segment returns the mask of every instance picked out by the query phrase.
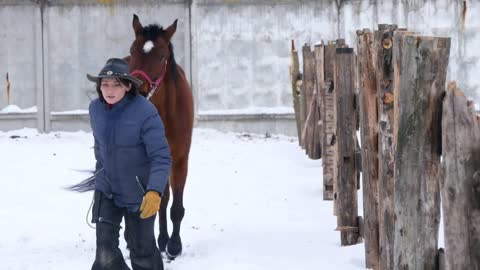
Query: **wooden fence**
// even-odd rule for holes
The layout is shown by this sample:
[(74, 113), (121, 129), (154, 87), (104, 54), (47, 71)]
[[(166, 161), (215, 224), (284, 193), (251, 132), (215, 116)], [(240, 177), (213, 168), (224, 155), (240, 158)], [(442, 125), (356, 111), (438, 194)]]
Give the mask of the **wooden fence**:
[[(366, 267), (374, 269), (480, 269), (480, 118), (454, 82), (445, 87), (450, 47), (450, 38), (423, 36), (392, 25), (380, 25), (374, 33), (367, 29), (357, 31), (357, 54), (341, 40), (315, 45), (313, 52), (308, 44), (302, 47), (303, 74), (299, 72), (298, 54), (292, 41), (292, 91), (300, 145), (311, 159), (323, 159), (323, 199), (334, 201), (334, 213), (337, 217), (337, 230), (341, 232), (341, 246), (365, 242)], [(445, 249), (439, 250), (437, 241), (440, 221), (440, 207), (443, 207), (443, 219), (445, 227)], [(363, 218), (358, 216), (357, 190), (360, 186), (360, 171), (362, 175)]]

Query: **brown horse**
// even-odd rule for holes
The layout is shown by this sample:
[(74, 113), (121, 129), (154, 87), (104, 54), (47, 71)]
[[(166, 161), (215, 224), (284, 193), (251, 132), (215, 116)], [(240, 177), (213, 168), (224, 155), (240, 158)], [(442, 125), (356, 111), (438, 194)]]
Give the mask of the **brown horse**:
[[(177, 20), (165, 29), (155, 24), (143, 27), (137, 15), (134, 14), (132, 23), (135, 37), (130, 49), (130, 55), (124, 59), (129, 63), (130, 73), (145, 81), (139, 92), (151, 100), (157, 109), (163, 122), (173, 161), (170, 178), (163, 194), (159, 215), (160, 232), (158, 240), (158, 244), (161, 251), (165, 251), (170, 258), (174, 258), (182, 253), (182, 245), (180, 235), (180, 225), (184, 216), (183, 195), (187, 175), (189, 154), (191, 143), (194, 118), (193, 113), (194, 109), (192, 91), (183, 70), (175, 61), (171, 40), (176, 30)], [(173, 231), (170, 237), (167, 228), (167, 207), (170, 195), (170, 186), (172, 191), (173, 199), (170, 215), (173, 225)]]

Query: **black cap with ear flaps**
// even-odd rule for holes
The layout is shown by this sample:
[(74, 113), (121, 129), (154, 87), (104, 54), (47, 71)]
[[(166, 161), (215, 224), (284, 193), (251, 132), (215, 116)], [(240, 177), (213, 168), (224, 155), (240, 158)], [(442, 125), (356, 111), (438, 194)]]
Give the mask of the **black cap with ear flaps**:
[(98, 83), (99, 79), (104, 78), (119, 78), (129, 80), (133, 84), (134, 84), (137, 89), (143, 84), (143, 81), (129, 74), (128, 66), (127, 62), (121, 59), (117, 58), (108, 59), (105, 65), (100, 72), (98, 76), (93, 76), (87, 73), (87, 79), (93, 82)]

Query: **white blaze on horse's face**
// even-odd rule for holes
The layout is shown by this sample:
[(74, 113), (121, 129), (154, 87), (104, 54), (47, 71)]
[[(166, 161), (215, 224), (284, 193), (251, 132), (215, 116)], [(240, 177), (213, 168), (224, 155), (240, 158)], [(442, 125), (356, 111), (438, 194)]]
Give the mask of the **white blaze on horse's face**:
[(143, 47), (143, 51), (146, 53), (148, 53), (153, 49), (154, 45), (152, 41), (150, 40), (149, 40), (146, 42), (145, 43)]

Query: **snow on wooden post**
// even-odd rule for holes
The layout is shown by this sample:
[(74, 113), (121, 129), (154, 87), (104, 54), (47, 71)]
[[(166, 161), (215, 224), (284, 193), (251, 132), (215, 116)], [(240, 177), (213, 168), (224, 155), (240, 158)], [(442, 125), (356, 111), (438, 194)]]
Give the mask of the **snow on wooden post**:
[(337, 119), (339, 119), (337, 126), (337, 164), (338, 168), (337, 189), (337, 230), (341, 232), (341, 245), (353, 245), (358, 243), (360, 237), (359, 232), (357, 201), (357, 186), (355, 156), (356, 130), (356, 112), (354, 106), (354, 101), (355, 91), (354, 86), (355, 66), (355, 56), (352, 48), (336, 48), (335, 64), (335, 90), (337, 93)]
[(395, 225), (394, 218), (394, 173), (393, 122), (394, 111), (393, 108), (393, 86), (394, 82), (393, 65), (393, 36), (396, 25), (378, 25), (379, 29), (374, 34), (373, 54), (375, 73), (376, 77), (378, 118), (377, 132), (378, 148), (378, 206), (380, 261), (380, 269), (394, 269), (393, 262), (393, 246)]
[[(334, 78), (335, 45), (333, 42), (328, 42), (328, 44), (324, 49), (324, 77), (325, 85), (321, 88), (322, 104), (323, 102), (321, 116), (323, 127), (322, 155), (323, 173), (323, 178), (324, 184), (323, 188), (324, 194), (324, 200), (334, 200), (334, 180), (336, 177), (336, 122), (336, 97), (333, 84)], [(335, 205), (334, 207), (334, 214), (335, 212)]]
[(375, 65), (373, 56), (374, 44), (373, 45), (374, 37), (368, 28), (361, 31), (357, 31), (358, 39), (358, 62), (359, 100), (360, 130), (362, 145), (361, 154), (362, 164), (364, 229), (366, 268), (375, 269), (379, 269), (379, 228), (378, 211), (377, 207), (378, 203), (378, 152), (377, 113), (377, 99), (376, 95), (377, 91), (375, 71)]
[(300, 94), (298, 84), (299, 81), (301, 81), (301, 75), (299, 69), (299, 64), (298, 53), (295, 47), (293, 39), (291, 42), (291, 58), (290, 75), (292, 87), (292, 98), (295, 115), (297, 131), (298, 141), (301, 146), (301, 131), (300, 106)]
[(394, 269), (436, 269), (438, 230), (440, 215), (440, 206), (439, 175), (441, 148), (441, 129), (442, 101), (445, 90), (445, 84), (450, 45), (450, 38), (445, 38), (420, 36), (396, 32), (394, 42), (394, 63), (395, 83), (394, 92), (395, 102), (394, 143), (396, 147), (395, 161), (394, 206), (395, 217), (394, 244)]
[(444, 175), (442, 190), (442, 201), (445, 238), (445, 257), (446, 269), (480, 269), (480, 120), (476, 113), (472, 102), (468, 101), (462, 91), (456, 87), (456, 83), (450, 83), (443, 104), (442, 129), (442, 148)]
[(315, 74), (314, 63), (314, 56), (311, 50), (310, 45), (306, 44), (302, 47), (303, 65), (303, 82), (302, 86), (303, 100), (304, 109), (303, 110), (303, 115), (304, 119), (303, 128), (306, 129), (305, 136), (302, 136), (303, 147), (310, 158), (311, 155), (311, 147), (312, 127), (308, 126), (306, 121), (308, 115), (310, 111), (314, 89), (315, 84), (314, 83)]

